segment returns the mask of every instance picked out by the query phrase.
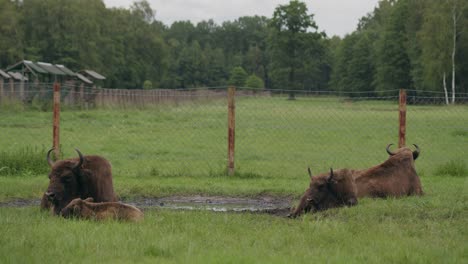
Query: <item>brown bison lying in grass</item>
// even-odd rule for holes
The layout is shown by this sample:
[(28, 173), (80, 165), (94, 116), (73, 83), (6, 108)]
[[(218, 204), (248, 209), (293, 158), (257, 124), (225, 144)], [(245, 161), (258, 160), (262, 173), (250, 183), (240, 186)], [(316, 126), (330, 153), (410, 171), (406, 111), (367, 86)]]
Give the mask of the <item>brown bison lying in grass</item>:
[(66, 207), (61, 210), (61, 215), (66, 218), (74, 217), (87, 219), (98, 220), (112, 219), (117, 220), (131, 221), (136, 222), (142, 220), (144, 217), (143, 212), (136, 207), (118, 202), (110, 202), (94, 203), (92, 198), (88, 198), (84, 200), (80, 198), (76, 198), (69, 203)]
[(398, 197), (412, 195), (422, 195), (423, 191), (419, 177), (416, 172), (414, 162), (418, 157), (420, 153), (419, 147), (415, 144), (416, 150), (414, 151), (406, 147), (401, 148), (392, 153), (388, 148), (393, 144), (389, 144), (386, 149), (390, 157), (384, 162), (376, 166), (363, 170), (350, 170), (351, 173), (356, 185), (358, 197)]
[(412, 195), (422, 195), (423, 193), (419, 177), (416, 172), (414, 162), (420, 154), (419, 146), (415, 145), (416, 149), (415, 152), (406, 147), (401, 148), (393, 152), (388, 149), (393, 144), (389, 144), (386, 149), (390, 157), (384, 162), (368, 169), (361, 170), (343, 169), (321, 174), (312, 178), (310, 171), (311, 181), (309, 187), (301, 199), (297, 208), (293, 208), (290, 217), (296, 217), (304, 212), (325, 210), (330, 208), (344, 206), (351, 206), (357, 204), (357, 198), (364, 197), (398, 197)]
[(53, 162), (50, 157), (52, 149), (47, 152), (47, 161), (52, 170), (49, 174), (49, 185), (42, 198), (41, 205), (42, 209), (52, 209), (55, 214), (59, 214), (62, 209), (73, 199), (78, 198), (86, 198), (91, 197), (98, 202), (116, 202), (117, 198), (114, 192), (113, 185), (111, 167), (110, 163), (104, 157), (92, 155), (84, 156), (77, 148), (78, 158), (65, 159)]

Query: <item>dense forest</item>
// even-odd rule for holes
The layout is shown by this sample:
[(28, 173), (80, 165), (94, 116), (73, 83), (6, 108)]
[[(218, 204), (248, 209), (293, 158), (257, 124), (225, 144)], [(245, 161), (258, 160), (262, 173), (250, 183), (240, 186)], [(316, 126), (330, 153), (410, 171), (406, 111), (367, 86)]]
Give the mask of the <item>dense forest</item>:
[(466, 0), (381, 0), (375, 9), (360, 19), (355, 31), (342, 38), (335, 36), (327, 36), (315, 22), (313, 17), (314, 7), (297, 0), (278, 6), (270, 17), (251, 16), (216, 24), (210, 19), (194, 24), (189, 21), (177, 21), (170, 25), (159, 22), (156, 11), (146, 0), (135, 1), (129, 9), (106, 7), (102, 0), (0, 0), (0, 69), (23, 59), (63, 64), (74, 70), (91, 68), (107, 76), (105, 87), (133, 89), (211, 87), (232, 84), (239, 86), (294, 90), (328, 90), (344, 92), (368, 91), (377, 94), (383, 91), (404, 88), (421, 91), (447, 91), (447, 97), (468, 91), (468, 5)]

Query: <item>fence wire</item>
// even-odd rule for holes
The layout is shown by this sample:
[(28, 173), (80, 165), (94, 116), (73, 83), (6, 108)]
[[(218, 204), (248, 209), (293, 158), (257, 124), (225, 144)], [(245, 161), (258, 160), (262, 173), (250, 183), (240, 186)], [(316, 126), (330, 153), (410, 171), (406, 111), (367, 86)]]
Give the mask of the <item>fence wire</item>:
[[(226, 174), (228, 137), (227, 130), (228, 112), (226, 87), (173, 90), (127, 90), (80, 87), (69, 84), (61, 86), (60, 149), (64, 158), (77, 156), (73, 148), (78, 148), (85, 154), (99, 154), (110, 160), (117, 175), (139, 177), (170, 176), (218, 176)], [(385, 147), (391, 143), (398, 144), (398, 91), (353, 93), (274, 90), (259, 90), (240, 88), (236, 90), (235, 107), (235, 174), (242, 177), (307, 177), (306, 169), (309, 165), (314, 172), (323, 172), (331, 168), (364, 168), (383, 162), (387, 157)], [(408, 91), (406, 134), (406, 145), (417, 144), (421, 149), (421, 155), (415, 164), (421, 176), (440, 173), (447, 164), (465, 164), (468, 145), (468, 94), (457, 95), (455, 105), (445, 105), (444, 93), (432, 92)], [(3, 88), (1, 92), (0, 146), (4, 151), (11, 152), (26, 148), (35, 148), (45, 152), (52, 147), (52, 84), (40, 84), (23, 86), (20, 90), (20, 84)]]

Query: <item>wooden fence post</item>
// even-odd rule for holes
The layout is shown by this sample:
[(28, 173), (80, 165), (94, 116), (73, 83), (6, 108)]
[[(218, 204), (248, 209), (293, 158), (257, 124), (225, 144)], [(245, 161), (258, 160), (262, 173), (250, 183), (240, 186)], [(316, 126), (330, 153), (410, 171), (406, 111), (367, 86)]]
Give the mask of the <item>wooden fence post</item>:
[(398, 143), (399, 147), (400, 148), (405, 146), (406, 124), (406, 105), (407, 97), (406, 90), (404, 89), (400, 89), (399, 96), (399, 145)]
[(56, 83), (55, 81), (53, 91), (54, 89), (53, 96), (53, 145), (55, 157), (57, 159), (59, 159), (60, 151), (59, 131), (60, 125), (60, 85), (57, 81)]
[(228, 90), (228, 173), (230, 176), (234, 175), (235, 171), (234, 161), (235, 153), (235, 95), (236, 91), (235, 87), (229, 87)]

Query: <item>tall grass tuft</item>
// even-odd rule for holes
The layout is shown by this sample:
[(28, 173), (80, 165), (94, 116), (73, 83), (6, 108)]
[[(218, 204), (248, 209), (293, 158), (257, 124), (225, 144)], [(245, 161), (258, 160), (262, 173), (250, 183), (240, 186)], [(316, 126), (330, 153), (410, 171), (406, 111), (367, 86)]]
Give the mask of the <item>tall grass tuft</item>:
[(459, 159), (457, 160), (451, 160), (440, 166), (436, 168), (436, 175), (446, 175), (459, 177), (468, 176), (468, 169), (466, 164), (463, 160)]
[(0, 151), (0, 176), (9, 175), (34, 176), (38, 174), (43, 174), (47, 173), (49, 169), (46, 161), (45, 156), (46, 151), (44, 148), (38, 149), (40, 148), (25, 147), (27, 148), (21, 148), (15, 151)]
[(21, 101), (14, 99), (5, 98), (1, 98), (0, 110), (6, 112), (18, 112), (26, 110), (24, 105)]

